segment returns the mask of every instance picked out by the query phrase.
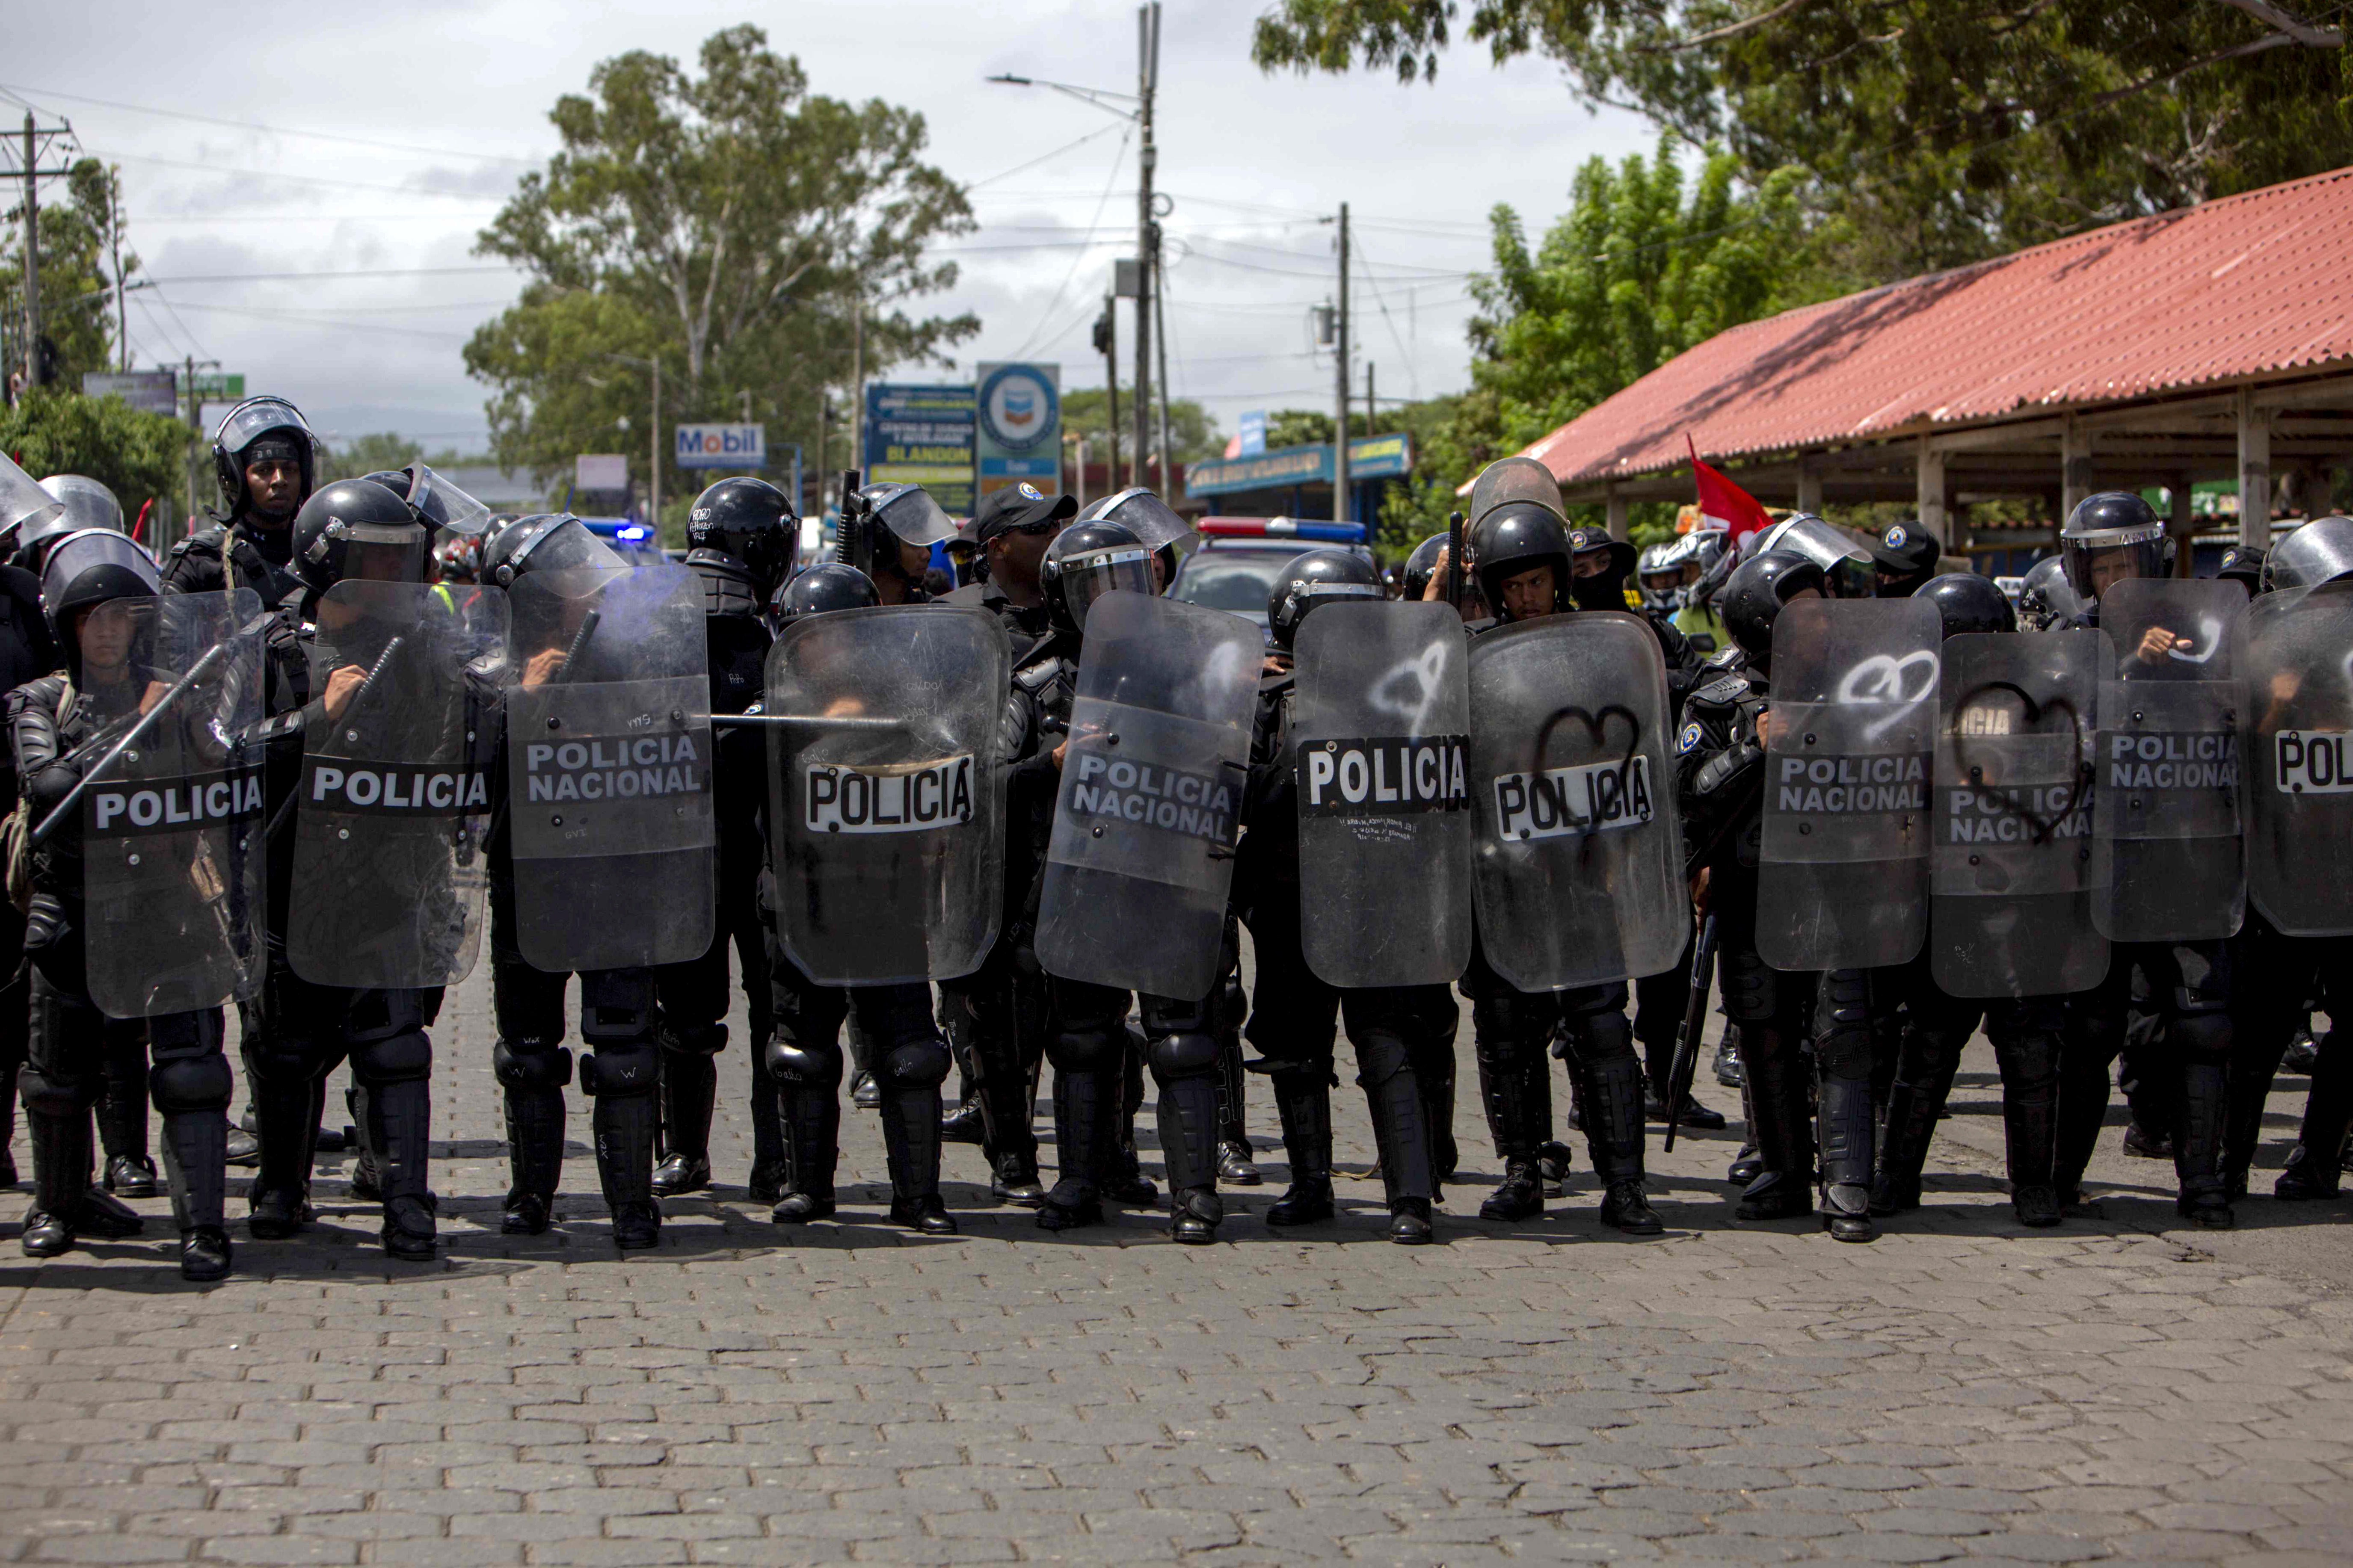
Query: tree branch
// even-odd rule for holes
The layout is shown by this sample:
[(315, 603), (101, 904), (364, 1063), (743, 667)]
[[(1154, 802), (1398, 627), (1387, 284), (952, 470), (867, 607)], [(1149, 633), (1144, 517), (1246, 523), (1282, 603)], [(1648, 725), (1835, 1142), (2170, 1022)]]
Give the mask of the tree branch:
[(1761, 14), (1666, 44), (1641, 46), (1635, 52), (1646, 54), (1668, 54), (1683, 52), (1736, 37), (1764, 26), (1807, 4), (1810, 0), (1783, 0), (1780, 4)]
[(2307, 47), (2332, 48), (2343, 47), (2347, 37), (2341, 28), (2324, 27), (2305, 20), (2272, 0), (2218, 0), (2221, 4), (2245, 13), (2274, 29), (2288, 40)]

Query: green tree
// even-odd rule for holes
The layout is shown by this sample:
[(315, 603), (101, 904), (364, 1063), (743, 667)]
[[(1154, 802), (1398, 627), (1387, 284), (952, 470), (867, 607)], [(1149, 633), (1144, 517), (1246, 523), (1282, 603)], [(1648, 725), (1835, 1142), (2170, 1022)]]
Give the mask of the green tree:
[[(564, 143), (543, 171), (532, 174), (479, 240), (478, 252), (514, 261), (531, 275), (519, 303), (477, 331), (465, 352), (469, 371), (494, 389), (487, 407), (497, 460), (551, 479), (584, 451), (625, 452), (639, 483), (649, 477), (650, 435), (662, 438), (664, 490), (672, 499), (691, 488), (667, 461), (668, 426), (675, 421), (740, 418), (744, 392), (774, 445), (812, 436), (819, 396), (851, 381), (853, 322), (862, 322), (862, 366), (870, 376), (905, 361), (936, 360), (979, 328), (976, 318), (914, 315), (913, 301), (954, 285), (955, 265), (926, 263), (924, 247), (974, 226), (963, 192), (922, 157), (928, 135), (922, 115), (874, 100), (857, 105), (811, 93), (797, 60), (772, 53), (760, 28), (738, 25), (705, 39), (695, 76), (671, 58), (638, 50), (601, 62), (591, 74), (588, 95), (564, 95), (550, 114)], [(638, 361), (661, 364), (661, 432), (650, 432), (649, 374)]]
[(393, 431), (359, 436), (335, 443), (329, 448), (321, 482), (403, 468), (420, 459), (439, 470), (490, 459), (460, 454), (453, 448), (428, 455), (419, 444)]
[[(1183, 464), (1219, 455), (1225, 440), (1211, 416), (1195, 400), (1176, 399), (1169, 404), (1170, 441), (1176, 461)], [(1100, 387), (1066, 390), (1061, 396), (1062, 432), (1066, 442), (1082, 436), (1089, 444), (1090, 461), (1102, 461), (1108, 449), (1107, 393)], [(1133, 426), (1132, 389), (1122, 388), (1119, 438), (1122, 453), (1123, 472), (1129, 458)], [(1153, 440), (1157, 441), (1155, 410)]]
[[(119, 169), (85, 157), (71, 164), (62, 186), (46, 189), (38, 214), (41, 329), (54, 353), (52, 384), (79, 390), (82, 374), (117, 369), (119, 349), (127, 353), (119, 323), (121, 298), (116, 288), (118, 279), (136, 275), (137, 261), (122, 255)], [(0, 318), (16, 324), (23, 310), (22, 197), (6, 215), (5, 237), (0, 239)], [(22, 363), (12, 354), (9, 371)]]
[[(1754, 184), (1791, 164), (1807, 170), (1810, 209), (1840, 221), (1823, 261), (1854, 287), (1960, 264), (2071, 232), (2353, 163), (2353, 119), (2348, 116), (2347, 5), (2309, 0), (1472, 0), (1465, 35), (1497, 62), (1533, 53), (1556, 61), (1585, 103), (1631, 108), (1694, 149), (1722, 139)], [(1359, 65), (1394, 68), (1403, 79), (1431, 79), (1464, 8), (1454, 0), (1281, 0), (1255, 24), (1253, 57), (1263, 68), (1344, 71)]]
[(123, 510), (126, 525), (136, 522), (143, 508), (154, 504), (143, 538), (152, 545), (176, 541), (185, 500), (185, 464), (191, 432), (180, 420), (129, 407), (120, 397), (90, 398), (59, 384), (29, 388), (11, 408), (0, 409), (0, 447), (37, 479), (55, 473), (78, 473), (100, 481), (113, 490)]

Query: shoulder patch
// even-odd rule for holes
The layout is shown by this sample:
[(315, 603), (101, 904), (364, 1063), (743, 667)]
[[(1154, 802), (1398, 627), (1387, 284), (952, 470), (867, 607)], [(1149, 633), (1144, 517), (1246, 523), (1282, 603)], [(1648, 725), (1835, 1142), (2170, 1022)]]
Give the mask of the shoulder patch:
[(1682, 753), (1688, 753), (1700, 744), (1704, 734), (1703, 727), (1697, 721), (1685, 724), (1679, 736), (1677, 751)]

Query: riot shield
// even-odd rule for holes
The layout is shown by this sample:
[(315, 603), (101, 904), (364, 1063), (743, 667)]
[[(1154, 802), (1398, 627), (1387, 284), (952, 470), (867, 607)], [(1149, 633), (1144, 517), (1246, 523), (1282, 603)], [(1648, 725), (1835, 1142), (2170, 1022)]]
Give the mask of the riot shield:
[(2248, 770), (2246, 852), (2249, 897), (2264, 917), (2283, 933), (2303, 938), (2353, 934), (2353, 582), (2328, 582), (2301, 594), (2272, 594), (2254, 600), (2246, 612), (2235, 657), (2247, 717), (2243, 763)]
[(716, 935), (716, 837), (703, 590), (696, 573), (664, 563), (626, 570), (593, 567), (527, 572), (507, 590), (512, 629), (506, 698), (505, 805), (514, 883), (518, 949), (532, 967), (556, 973), (656, 965), (700, 958)]
[(295, 829), (286, 940), (289, 963), (299, 977), (321, 985), (352, 988), (419, 988), (452, 984), (470, 972), (478, 945), (486, 870), (482, 842), (490, 807), (489, 764), (498, 729), (498, 683), (508, 625), (505, 595), (486, 585), (457, 588), (355, 579), (338, 584), (317, 601), (304, 760), (293, 801)]
[(1068, 979), (1182, 999), (1200, 998), (1216, 984), (1263, 646), (1259, 629), (1240, 616), (1124, 590), (1106, 595), (1091, 606), (1042, 886), (1035, 949), (1045, 970)]
[(1471, 819), (1467, 769), (1470, 725), (1469, 650), (1460, 616), (1441, 604), (1363, 601), (1323, 605), (1299, 627), (1295, 643), (1296, 691), (1292, 735), (1297, 794), (1301, 931), (1306, 964), (1325, 984), (1344, 988), (1451, 983), (1466, 967), (1472, 945)]
[(1774, 626), (1769, 737), (1764, 788), (1757, 939), (1758, 952), (1770, 966), (1788, 971), (1890, 966), (1911, 961), (1926, 939), (1928, 920), (1931, 750), (1936, 729), (1941, 624), (1934, 606), (1919, 600), (1800, 600), (1784, 606)]
[(769, 718), (770, 849), (779, 933), (795, 963), (821, 984), (874, 984), (950, 979), (976, 970), (995, 941), (1002, 901), (1005, 839), (1000, 726), (1010, 677), (1008, 647), (998, 622), (985, 610), (892, 605), (799, 617), (772, 648), (766, 660), (765, 707)]
[(2094, 905), (2098, 930), (2115, 942), (2213, 940), (2234, 934), (2242, 920), (2246, 885), (2237, 724), (2240, 692), (2232, 675), (2232, 632), (2248, 602), (2240, 584), (2221, 580), (2126, 579), (2100, 597), (2101, 628), (2112, 646), (2101, 692), (2094, 788), (2094, 831), (2111, 863), (2107, 895)]
[(1604, 611), (1556, 616), (1485, 632), (1470, 647), (1471, 782), (1475, 808), (1474, 892), (1481, 952), (1498, 974), (1520, 991), (1535, 993), (1651, 975), (1675, 967), (1689, 936), (1691, 916), (1669, 753), (1672, 723), (1663, 662), (1655, 634), (1630, 614)]
[(2092, 907), (2105, 859), (2095, 856), (2089, 795), (2098, 689), (2105, 666), (2104, 639), (2094, 631), (1957, 635), (1943, 644), (1935, 773), (1937, 806), (1931, 855), (1931, 967), (1936, 984), (1957, 998), (2050, 996), (2090, 989), (2107, 973), (2109, 943), (2094, 927)]
[[(114, 600), (99, 605), (83, 626), (83, 694), (104, 710), (110, 691), (130, 699), (95, 740), (128, 742), (100, 771), (93, 770), (79, 805), (87, 978), (90, 999), (110, 1017), (136, 1018), (203, 1009), (253, 994), (264, 963), (263, 778), (250, 733), (261, 720), (265, 625), (259, 597), (241, 591)], [(96, 680), (90, 651), (120, 647), (132, 678), (123, 683)]]

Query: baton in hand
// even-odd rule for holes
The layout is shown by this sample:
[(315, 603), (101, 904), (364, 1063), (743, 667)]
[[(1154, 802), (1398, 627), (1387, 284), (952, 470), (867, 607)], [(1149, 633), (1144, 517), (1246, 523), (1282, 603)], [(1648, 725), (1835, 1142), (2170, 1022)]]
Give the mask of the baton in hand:
[(1664, 1151), (1672, 1151), (1680, 1121), (1689, 1100), (1700, 1050), (1718, 940), (1717, 917), (1712, 913), (1704, 918), (1694, 946), (1688, 1000), (1670, 1069), (1667, 1100), (1667, 1121), (1662, 1147)]
[(1460, 614), (1461, 609), (1462, 563), (1464, 542), (1464, 515), (1458, 510), (1449, 514), (1446, 579), (1444, 590), (1447, 604)]
[(36, 846), (47, 841), (85, 794), (134, 744), (159, 722), (165, 712), (216, 665), (237, 639), (256, 634), (275, 618), (275, 611), (265, 612), (239, 631), (236, 638), (222, 640), (206, 654), (81, 777), (45, 819), (35, 828), (30, 842)]

